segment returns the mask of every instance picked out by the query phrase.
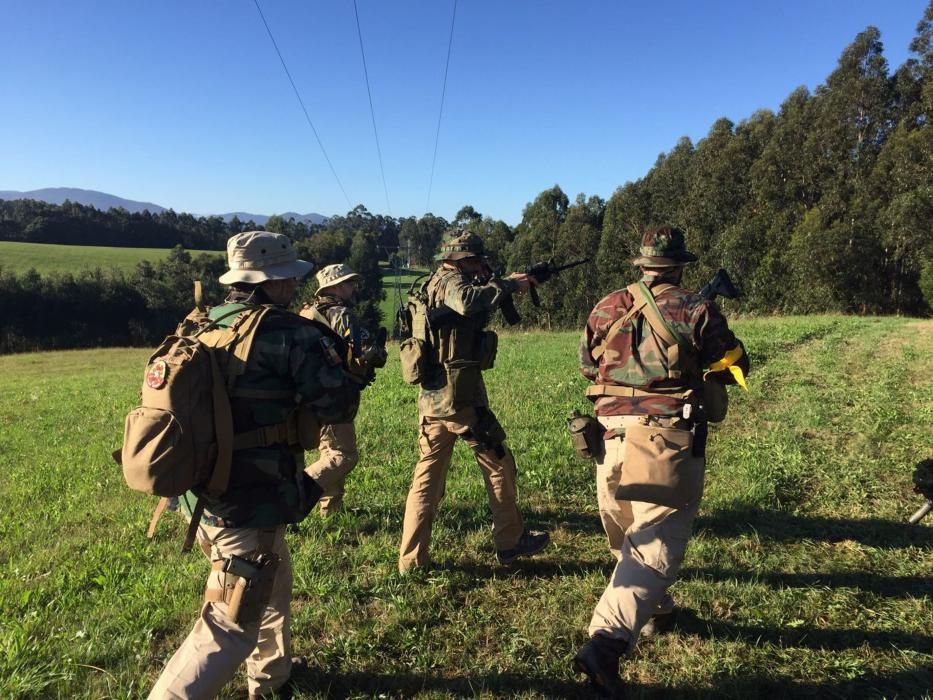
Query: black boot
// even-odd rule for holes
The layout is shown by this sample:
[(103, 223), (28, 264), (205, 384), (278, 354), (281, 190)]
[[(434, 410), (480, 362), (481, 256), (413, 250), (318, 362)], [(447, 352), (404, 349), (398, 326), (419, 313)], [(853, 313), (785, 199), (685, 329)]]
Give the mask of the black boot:
[(626, 696), (625, 686), (618, 674), (619, 660), (626, 650), (628, 646), (626, 642), (596, 635), (578, 650), (573, 660), (573, 667), (575, 671), (586, 674), (595, 690), (603, 697), (615, 700), (625, 700)]
[(677, 607), (666, 613), (657, 613), (652, 616), (642, 629), (640, 633), (640, 637), (647, 638), (653, 637), (673, 631), (676, 627), (677, 619)]

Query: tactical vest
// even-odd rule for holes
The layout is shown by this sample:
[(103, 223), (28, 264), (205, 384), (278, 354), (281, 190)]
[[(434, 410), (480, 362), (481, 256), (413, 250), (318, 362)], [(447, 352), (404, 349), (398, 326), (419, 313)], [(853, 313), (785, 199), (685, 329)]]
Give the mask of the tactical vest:
[[(489, 320), (489, 314), (484, 312), (465, 317), (459, 317), (456, 323), (446, 324), (439, 328), (430, 329), (435, 362), (440, 366), (455, 361), (480, 362), (482, 354), (482, 330)], [(461, 272), (453, 270), (440, 270), (428, 280), (425, 286), (426, 301), (428, 309), (436, 309), (445, 304), (448, 286), (458, 281)]]
[(697, 353), (691, 341), (680, 334), (662, 315), (655, 300), (675, 286), (667, 283), (658, 284), (653, 290), (641, 281), (626, 287), (633, 299), (632, 307), (610, 325), (605, 334), (591, 350), (591, 355), (597, 362), (624, 333), (632, 339), (623, 341), (632, 344), (632, 356), (641, 358), (640, 370), (632, 369), (632, 374), (624, 384), (594, 384), (587, 389), (586, 395), (593, 398), (601, 396), (636, 397), (664, 396), (681, 399), (691, 404), (697, 389), (701, 386), (702, 380)]

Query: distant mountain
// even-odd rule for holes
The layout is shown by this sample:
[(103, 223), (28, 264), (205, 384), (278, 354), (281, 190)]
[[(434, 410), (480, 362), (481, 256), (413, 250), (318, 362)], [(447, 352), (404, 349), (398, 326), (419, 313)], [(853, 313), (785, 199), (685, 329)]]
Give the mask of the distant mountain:
[[(306, 224), (318, 224), (325, 223), (329, 218), (316, 213), (300, 214), (293, 212), (285, 212), (278, 215), (287, 221), (291, 218), (294, 218), (296, 222), (302, 222)], [(263, 225), (269, 220), (270, 216), (245, 212), (233, 212), (219, 215), (228, 223), (235, 216), (245, 223), (251, 220), (258, 225)]]
[(67, 200), (87, 206), (91, 206), (103, 211), (113, 208), (121, 207), (132, 213), (141, 212), (147, 208), (153, 214), (164, 212), (165, 208), (152, 203), (129, 200), (102, 192), (75, 188), (45, 188), (36, 190), (22, 192), (18, 191), (0, 191), (0, 199), (8, 200), (21, 199), (29, 199), (42, 201), (52, 204), (59, 205)]
[[(67, 200), (87, 206), (91, 206), (103, 211), (113, 208), (123, 208), (131, 213), (136, 213), (147, 210), (154, 214), (165, 212), (167, 208), (153, 203), (130, 200), (98, 191), (75, 188), (46, 188), (30, 191), (0, 191), (0, 200), (31, 199), (59, 205)], [(258, 225), (264, 225), (270, 217), (269, 215), (254, 214), (245, 212), (233, 212), (219, 215), (228, 223), (235, 215), (244, 223), (251, 220)], [(329, 218), (316, 213), (300, 214), (293, 212), (279, 214), (287, 221), (292, 218), (299, 222), (318, 224), (326, 222)]]

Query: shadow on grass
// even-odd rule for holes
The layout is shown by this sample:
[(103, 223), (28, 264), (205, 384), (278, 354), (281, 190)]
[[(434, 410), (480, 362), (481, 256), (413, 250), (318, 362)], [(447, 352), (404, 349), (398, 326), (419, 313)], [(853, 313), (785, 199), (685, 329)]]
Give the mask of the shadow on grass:
[(913, 525), (903, 522), (873, 518), (859, 519), (841, 519), (816, 516), (803, 516), (776, 511), (736, 508), (718, 510), (698, 516), (695, 523), (695, 532), (706, 531), (720, 537), (732, 537), (744, 535), (755, 535), (762, 540), (777, 542), (791, 542), (807, 540), (831, 542), (855, 541), (867, 546), (883, 549), (896, 549), (910, 547), (933, 548), (933, 528)]
[(710, 567), (687, 567), (681, 573), (679, 578), (683, 579), (723, 581), (734, 580), (750, 584), (760, 583), (775, 588), (812, 588), (816, 587), (849, 588), (893, 598), (919, 597), (925, 595), (933, 596), (933, 578), (920, 576), (881, 576), (867, 572), (813, 573), (753, 572), (741, 570)]
[[(420, 693), (449, 695), (455, 697), (507, 697), (519, 694), (534, 694), (548, 698), (594, 698), (581, 675), (579, 683), (542, 676), (530, 676), (511, 673), (448, 677), (432, 674), (398, 673), (329, 673), (314, 668), (295, 677), (296, 689), (309, 693), (323, 693), (329, 698), (374, 697), (412, 697)], [(711, 686), (666, 686), (658, 684), (628, 684), (629, 699), (696, 698), (792, 698), (805, 697), (828, 698), (880, 698), (885, 697), (912, 698), (928, 697), (933, 675), (930, 670), (919, 667), (914, 669), (886, 674), (863, 675), (855, 679), (820, 683), (770, 677), (763, 675), (741, 675), (718, 678)]]

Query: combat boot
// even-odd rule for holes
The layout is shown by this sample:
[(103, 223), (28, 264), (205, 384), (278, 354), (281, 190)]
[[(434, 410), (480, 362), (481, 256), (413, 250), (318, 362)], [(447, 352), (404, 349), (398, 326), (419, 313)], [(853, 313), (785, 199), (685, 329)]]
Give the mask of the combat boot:
[(623, 700), (627, 697), (625, 686), (618, 673), (619, 660), (626, 651), (628, 645), (625, 641), (613, 639), (597, 634), (578, 650), (573, 660), (573, 667), (576, 672), (587, 674), (591, 684), (601, 697), (608, 698), (612, 700)]
[(549, 534), (545, 532), (524, 530), (516, 546), (507, 550), (497, 550), (496, 556), (499, 563), (505, 565), (509, 565), (519, 558), (525, 556), (531, 556), (543, 550), (549, 543)]

